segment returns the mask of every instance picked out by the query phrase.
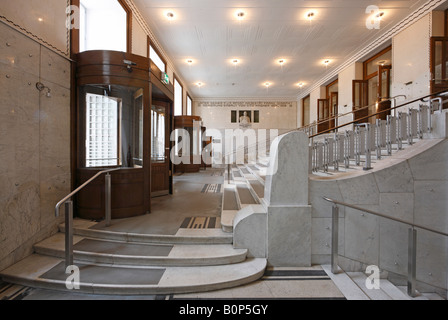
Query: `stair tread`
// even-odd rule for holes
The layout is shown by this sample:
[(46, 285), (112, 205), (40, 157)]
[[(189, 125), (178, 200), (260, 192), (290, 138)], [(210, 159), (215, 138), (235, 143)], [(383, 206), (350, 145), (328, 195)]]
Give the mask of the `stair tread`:
[[(93, 229), (97, 222), (80, 219), (74, 219), (73, 221), (74, 235), (83, 236), (91, 238), (105, 239), (132, 242), (168, 244), (188, 244), (229, 244), (233, 243), (233, 235), (225, 232), (220, 229), (179, 229), (175, 235), (153, 234), (134, 233), (130, 232), (102, 229)], [(64, 232), (65, 225), (63, 222), (59, 227), (60, 232)]]
[[(80, 292), (111, 294), (147, 294), (195, 292), (233, 287), (254, 281), (262, 277), (266, 268), (266, 259), (248, 259), (243, 262), (229, 265), (211, 266), (181, 267), (135, 267), (111, 265), (79, 264), (81, 285)], [(4, 270), (0, 274), (6, 282), (62, 290), (66, 290), (65, 283), (68, 276), (63, 273), (65, 267), (62, 259), (34, 254)]]
[(347, 299), (348, 300), (370, 300), (370, 298), (366, 295), (364, 291), (359, 288), (345, 272), (341, 270), (336, 274), (332, 274), (330, 265), (321, 265), (324, 270)]
[(392, 298), (385, 292), (381, 289), (381, 279), (380, 281), (380, 285), (379, 289), (371, 289), (367, 288), (366, 283), (367, 276), (365, 273), (361, 272), (347, 272), (348, 276), (373, 300), (392, 300)]
[(237, 184), (237, 191), (238, 191), (241, 204), (245, 204), (247, 205), (254, 204), (258, 204), (251, 193), (248, 186), (243, 184), (239, 184), (238, 186)]
[[(241, 249), (234, 249), (232, 245), (228, 244), (198, 245), (185, 244), (168, 245), (121, 242), (97, 239), (91, 239), (78, 236), (74, 236), (73, 247), (75, 252), (87, 252), (93, 254), (97, 254), (115, 256), (142, 257), (160, 257), (172, 259), (200, 259), (235, 256), (244, 256), (247, 250)], [(41, 252), (45, 250), (64, 253), (65, 247), (65, 234), (59, 233), (38, 243), (34, 246), (37, 251)]]

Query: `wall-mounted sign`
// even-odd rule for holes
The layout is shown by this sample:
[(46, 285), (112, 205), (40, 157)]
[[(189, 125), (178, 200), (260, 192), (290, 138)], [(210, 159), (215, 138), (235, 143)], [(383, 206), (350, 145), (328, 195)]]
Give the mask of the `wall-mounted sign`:
[(165, 84), (169, 84), (169, 77), (167, 73), (163, 73), (162, 71), (161, 76), (161, 82)]

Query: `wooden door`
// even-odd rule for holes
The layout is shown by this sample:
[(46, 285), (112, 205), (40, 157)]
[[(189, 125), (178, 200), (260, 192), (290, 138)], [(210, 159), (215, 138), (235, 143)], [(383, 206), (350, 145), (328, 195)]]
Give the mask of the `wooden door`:
[[(368, 108), (368, 80), (353, 80), (353, 100), (354, 122), (365, 117), (369, 115)], [(360, 120), (360, 123), (366, 121), (366, 119)]]
[(337, 125), (337, 121), (336, 117), (338, 113), (338, 92), (332, 92), (330, 95), (330, 104), (329, 109), (330, 115), (329, 126), (330, 130), (331, 128), (335, 128)]
[[(448, 37), (431, 37), (431, 54), (430, 52), (431, 60), (431, 94), (447, 90), (448, 90)], [(444, 103), (443, 109), (448, 108), (448, 103)]]
[(166, 195), (170, 194), (170, 104), (166, 102), (161, 102), (153, 101), (153, 104), (151, 108), (151, 183), (151, 197)]
[[(392, 104), (390, 100), (383, 100), (390, 98), (391, 74), (391, 70), (392, 66), (379, 66), (378, 77), (378, 105), (377, 112), (380, 112), (384, 110), (390, 109)], [(376, 119), (386, 120), (388, 115), (392, 113), (389, 111), (386, 112), (383, 112), (377, 115)]]
[(318, 99), (318, 133), (324, 132), (325, 131), (329, 129), (329, 123), (328, 119), (330, 114), (329, 109), (329, 100), (327, 99)]

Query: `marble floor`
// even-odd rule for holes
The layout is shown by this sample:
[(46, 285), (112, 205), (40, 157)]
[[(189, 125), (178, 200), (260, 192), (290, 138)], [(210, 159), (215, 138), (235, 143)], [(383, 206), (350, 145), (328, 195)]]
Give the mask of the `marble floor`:
[(320, 266), (314, 266), (309, 268), (268, 268), (263, 278), (250, 284), (234, 288), (201, 293), (183, 294), (159, 295), (141, 295), (135, 296), (113, 295), (98, 295), (84, 294), (32, 288), (4, 283), (0, 283), (0, 300), (179, 300), (192, 300), (196, 301), (205, 300), (316, 300), (347, 300), (331, 279)]

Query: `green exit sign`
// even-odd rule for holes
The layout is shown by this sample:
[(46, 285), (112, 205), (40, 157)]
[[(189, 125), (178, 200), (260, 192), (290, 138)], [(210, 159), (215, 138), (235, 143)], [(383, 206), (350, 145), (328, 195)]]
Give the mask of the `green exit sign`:
[(169, 84), (169, 77), (167, 73), (163, 73), (162, 71), (161, 77), (161, 81), (165, 84)]

